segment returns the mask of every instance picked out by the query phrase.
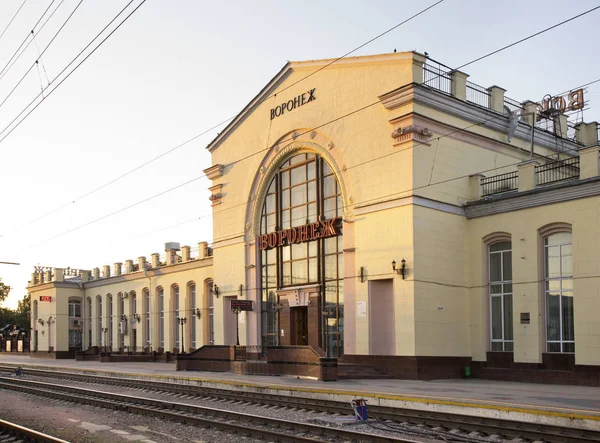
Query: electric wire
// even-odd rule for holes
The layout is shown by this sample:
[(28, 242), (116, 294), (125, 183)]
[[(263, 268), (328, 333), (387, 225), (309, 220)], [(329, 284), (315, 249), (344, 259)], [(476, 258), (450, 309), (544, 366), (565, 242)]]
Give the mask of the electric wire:
[[(43, 99), (36, 103), (34, 107), (27, 112), (29, 108), (42, 94), (40, 93), (0, 132), (0, 135), (5, 134), (0, 139), (0, 143), (3, 141), (33, 112), (56, 90), (92, 55), (100, 48), (105, 41), (109, 38), (147, 1), (142, 0), (120, 23), (69, 72), (57, 83), (55, 87), (50, 90)], [(55, 76), (48, 87), (56, 81), (87, 49), (125, 10), (135, 0), (131, 0), (86, 46), (57, 76)], [(17, 123), (12, 126), (24, 113), (25, 115)], [(12, 128), (7, 132), (8, 128)]]
[[(28, 33), (26, 37), (13, 54), (4, 67), (0, 71), (0, 80), (6, 72), (8, 66), (12, 60), (16, 57), (20, 50), (27, 41), (37, 26), (42, 20), (45, 15), (55, 2), (57, 0), (52, 0), (44, 12), (40, 17), (36, 23), (32, 28), (32, 30)], [(17, 58), (20, 57), (23, 52), (21, 52)]]
[[(81, 5), (84, 0), (80, 0), (79, 2), (60, 27), (51, 39), (50, 41), (39, 54), (36, 60), (22, 76), (16, 84), (0, 104), (0, 109), (5, 104), (7, 100), (11, 97), (14, 92), (21, 84), (34, 67), (38, 66), (38, 61), (41, 61), (42, 57), (54, 41), (70, 20)], [(44, 100), (46, 98), (43, 96), (44, 90), (47, 88), (42, 87), (41, 93)], [(32, 31), (32, 38), (35, 43), (35, 35)], [(46, 87), (51, 86), (49, 81)], [(37, 47), (37, 41), (36, 44)], [(45, 73), (45, 67), (44, 70)], [(46, 76), (47, 79), (47, 73)]]
[(19, 7), (11, 19), (0, 35), (0, 41), (4, 35), (19, 13), (27, 1), (28, 0), (24, 0)]
[[(25, 248), (24, 250), (28, 250), (84, 227), (119, 213), (172, 191), (207, 176), (204, 174), (174, 187), (166, 190), (106, 215), (80, 225), (41, 242)], [(533, 37), (541, 34), (589, 13), (600, 8), (599, 6), (563, 21), (558, 24), (537, 32), (528, 37), (523, 38), (512, 44), (507, 45), (462, 65), (457, 69), (474, 63), (485, 58), (490, 55), (496, 54), (514, 46), (518, 43), (523, 42)], [(311, 129), (307, 133), (362, 111), (380, 103), (378, 99), (377, 101), (366, 105)], [(234, 161), (224, 167), (229, 167), (251, 157), (266, 151), (271, 148), (265, 148)], [(359, 165), (353, 167), (357, 167), (369, 162), (398, 153), (403, 151), (393, 151), (392, 153), (363, 162)], [(507, 118), (503, 113), (491, 118), (493, 119), (502, 117)], [(505, 165), (501, 167), (496, 167), (491, 170), (517, 165)], [(485, 123), (485, 121), (468, 126), (470, 127)], [(395, 194), (408, 192), (408, 190), (393, 193)], [(446, 182), (456, 180), (456, 178), (443, 181)], [(420, 143), (410, 148), (421, 145), (425, 143)], [(432, 186), (441, 183), (435, 183), (427, 186)], [(460, 129), (454, 132), (461, 131), (465, 129)], [(472, 172), (469, 175), (476, 173)]]
[(11, 63), (7, 64), (6, 70), (2, 73), (0, 73), (0, 80), (8, 73), (14, 64), (18, 61), (21, 56), (28, 48), (34, 40), (34, 37), (40, 34), (46, 25), (52, 18), (57, 11), (61, 7), (65, 0), (61, 0), (61, 1), (58, 5), (51, 13), (42, 24), (39, 29), (35, 32), (32, 30), (29, 35), (33, 36), (22, 49), (20, 53)]
[[(235, 119), (239, 115), (237, 114), (216, 124), (169, 150), (145, 162), (96, 188), (69, 202), (35, 219), (28, 222), (24, 225), (20, 226), (20, 228), (26, 227), (35, 222), (59, 211), (89, 196), (114, 183), (161, 158), (169, 154), (217, 128)], [(258, 105), (295, 85), (337, 62), (402, 25), (415, 18), (445, 0), (441, 0), (433, 5), (420, 11), (420, 12), (399, 23), (373, 38), (348, 52), (347, 53), (324, 66), (303, 77), (294, 83), (281, 90), (279, 90), (275, 93), (262, 99), (257, 105)]]

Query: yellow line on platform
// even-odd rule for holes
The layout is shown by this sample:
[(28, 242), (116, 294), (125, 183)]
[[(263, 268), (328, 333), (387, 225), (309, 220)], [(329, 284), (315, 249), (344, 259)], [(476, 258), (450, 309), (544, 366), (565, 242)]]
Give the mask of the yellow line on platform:
[[(560, 408), (561, 411), (551, 410), (551, 406), (546, 409), (539, 409), (539, 405), (507, 403), (495, 403), (489, 400), (471, 399), (457, 400), (450, 397), (440, 397), (424, 396), (416, 397), (397, 394), (326, 389), (318, 388), (308, 388), (295, 386), (273, 385), (249, 382), (244, 380), (238, 380), (234, 381), (217, 379), (209, 379), (145, 373), (134, 373), (88, 368), (75, 369), (67, 367), (47, 366), (46, 369), (86, 372), (143, 378), (164, 379), (175, 379), (190, 382), (215, 384), (246, 388), (265, 389), (276, 391), (289, 391), (303, 393), (312, 393), (339, 396), (369, 397), (381, 400), (387, 400), (468, 408), (483, 409), (514, 413), (519, 413), (576, 420), (585, 420), (600, 421), (600, 410), (597, 415), (592, 415), (595, 411), (565, 408)], [(39, 365), (6, 363), (11, 365), (34, 368), (39, 368)]]

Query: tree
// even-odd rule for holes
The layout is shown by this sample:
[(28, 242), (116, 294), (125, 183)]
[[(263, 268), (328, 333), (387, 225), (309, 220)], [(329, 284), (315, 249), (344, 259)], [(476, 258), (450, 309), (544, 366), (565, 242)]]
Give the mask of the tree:
[(0, 303), (4, 302), (4, 301), (7, 297), (9, 294), (11, 288), (3, 283), (1, 277), (0, 280)]

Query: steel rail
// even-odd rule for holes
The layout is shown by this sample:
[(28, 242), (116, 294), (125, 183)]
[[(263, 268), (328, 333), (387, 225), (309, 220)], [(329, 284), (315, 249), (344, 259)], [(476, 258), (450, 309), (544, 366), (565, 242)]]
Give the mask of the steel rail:
[[(490, 435), (494, 434), (512, 438), (522, 438), (533, 441), (542, 440), (547, 443), (587, 443), (600, 441), (600, 432), (578, 428), (570, 428), (553, 425), (525, 422), (520, 421), (425, 410), (369, 405), (369, 417), (415, 424), (423, 424), (434, 427), (439, 426), (471, 432), (479, 432)], [(25, 368), (26, 374), (71, 380), (81, 382), (136, 388), (173, 394), (182, 394), (207, 398), (223, 399), (294, 408), (302, 408), (322, 412), (350, 414), (349, 403), (332, 400), (313, 399), (308, 397), (292, 396), (216, 388), (195, 385), (102, 376)], [(14, 369), (14, 367), (0, 366), (0, 370), (5, 369)]]
[(9, 441), (14, 442), (17, 437), (19, 442), (27, 443), (25, 442), (51, 443), (69, 443), (68, 441), (51, 436), (17, 424), (4, 420), (0, 420), (0, 442)]
[(387, 442), (414, 443), (414, 439), (395, 438), (386, 436), (349, 431), (344, 429), (271, 418), (219, 409), (104, 392), (55, 384), (5, 377), (0, 377), (0, 388), (8, 389), (67, 401), (163, 418), (183, 423), (221, 429), (228, 432), (237, 433), (276, 442), (322, 442), (324, 437), (335, 439), (339, 438), (351, 441), (381, 443)]

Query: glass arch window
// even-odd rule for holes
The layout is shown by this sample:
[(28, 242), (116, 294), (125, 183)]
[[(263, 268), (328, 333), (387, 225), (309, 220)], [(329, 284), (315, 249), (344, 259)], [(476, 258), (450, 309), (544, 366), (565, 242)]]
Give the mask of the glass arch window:
[(512, 253), (510, 241), (501, 241), (490, 245), (488, 249), (489, 277), (490, 332), (491, 346), (491, 351), (513, 351), (513, 311), (512, 288)]
[(544, 242), (545, 285), (546, 319), (546, 330), (547, 352), (552, 353), (575, 353), (573, 278), (572, 239), (571, 232), (561, 232), (545, 237)]
[[(330, 356), (343, 356), (343, 264), (342, 237), (339, 235), (300, 243), (295, 243), (261, 251), (262, 335), (262, 347), (278, 345), (280, 329), (278, 319), (279, 315), (277, 290), (282, 288), (316, 284), (320, 286), (322, 317), (320, 321), (321, 343)], [(324, 159), (314, 153), (303, 153), (294, 156), (282, 164), (270, 183), (261, 212), (260, 231), (261, 235), (334, 218), (341, 217), (343, 212), (341, 190), (333, 171)]]

